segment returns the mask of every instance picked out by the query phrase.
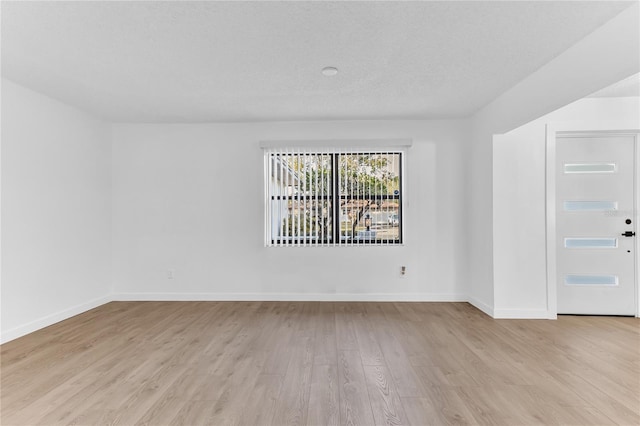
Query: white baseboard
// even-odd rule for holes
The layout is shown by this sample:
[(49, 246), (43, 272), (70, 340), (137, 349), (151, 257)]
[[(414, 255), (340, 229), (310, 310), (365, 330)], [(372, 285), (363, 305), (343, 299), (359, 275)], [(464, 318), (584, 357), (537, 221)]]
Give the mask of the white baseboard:
[(324, 301), (365, 302), (369, 301), (418, 302), (467, 302), (467, 295), (457, 294), (407, 293), (338, 293), (334, 294), (328, 293), (117, 293), (112, 296), (112, 300), (117, 301)]
[(494, 308), (483, 302), (471, 296), (468, 296), (467, 299), (468, 303), (469, 303), (483, 312), (493, 318), (495, 318), (494, 313)]
[(116, 293), (111, 295), (104, 296), (41, 318), (24, 325), (8, 330), (0, 335), (0, 344), (5, 343), (25, 335), (87, 311), (112, 301), (317, 301), (340, 302), (468, 302), (488, 315), (497, 319), (550, 319), (547, 309), (495, 309), (482, 301), (466, 295), (453, 293), (300, 293)]
[(21, 326), (8, 330), (1, 334), (0, 335), (0, 344), (2, 344), (62, 321), (112, 301), (112, 297), (107, 295), (72, 307), (38, 319)]
[(494, 318), (497, 319), (551, 319), (548, 310), (544, 309), (494, 309)]

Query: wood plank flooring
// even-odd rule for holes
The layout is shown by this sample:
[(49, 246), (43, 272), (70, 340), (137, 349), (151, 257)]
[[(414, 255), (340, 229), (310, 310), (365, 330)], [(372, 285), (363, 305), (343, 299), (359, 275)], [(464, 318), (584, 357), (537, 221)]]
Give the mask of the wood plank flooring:
[(458, 424), (505, 425), (563, 424), (580, 425), (640, 425), (640, 320), (633, 318), (562, 316), (557, 321), (535, 320), (494, 320), (465, 303), (328, 303), (306, 302), (113, 302), (1, 346), (1, 425), (96, 425), (113, 424), (136, 425), (435, 425)]

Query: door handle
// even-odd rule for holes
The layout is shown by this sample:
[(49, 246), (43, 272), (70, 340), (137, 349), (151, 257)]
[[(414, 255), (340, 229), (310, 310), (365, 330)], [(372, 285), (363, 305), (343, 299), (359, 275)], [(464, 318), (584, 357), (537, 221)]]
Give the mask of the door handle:
[(621, 235), (626, 237), (630, 237), (635, 236), (635, 232), (629, 231), (627, 231), (621, 234)]

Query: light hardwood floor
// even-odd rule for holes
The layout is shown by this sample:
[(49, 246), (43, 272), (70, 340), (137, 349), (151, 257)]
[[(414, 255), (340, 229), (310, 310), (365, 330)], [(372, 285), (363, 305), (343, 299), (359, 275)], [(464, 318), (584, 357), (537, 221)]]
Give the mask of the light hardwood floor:
[(198, 425), (202, 424), (305, 425), (495, 424), (500, 425), (561, 424), (587, 425), (640, 424), (640, 320), (631, 318), (561, 316), (557, 321), (535, 320), (494, 320), (465, 303), (177, 302), (113, 302), (1, 346), (1, 419), (3, 425), (78, 424)]

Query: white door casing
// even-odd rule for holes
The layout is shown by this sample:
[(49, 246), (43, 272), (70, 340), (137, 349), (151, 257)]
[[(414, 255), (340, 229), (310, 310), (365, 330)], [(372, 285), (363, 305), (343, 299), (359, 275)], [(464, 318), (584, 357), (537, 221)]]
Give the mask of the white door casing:
[(638, 240), (636, 236), (626, 237), (623, 233), (636, 231), (638, 218), (637, 146), (638, 130), (626, 126), (602, 125), (598, 127), (586, 125), (547, 125), (547, 289), (549, 317), (554, 318), (556, 313), (603, 315), (638, 315), (637, 269), (638, 257)]

